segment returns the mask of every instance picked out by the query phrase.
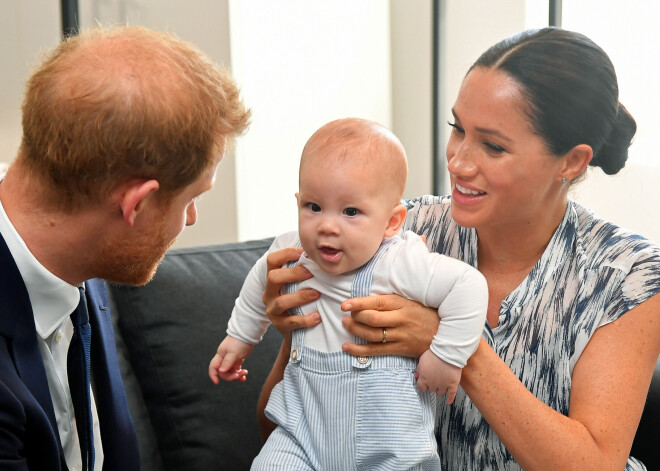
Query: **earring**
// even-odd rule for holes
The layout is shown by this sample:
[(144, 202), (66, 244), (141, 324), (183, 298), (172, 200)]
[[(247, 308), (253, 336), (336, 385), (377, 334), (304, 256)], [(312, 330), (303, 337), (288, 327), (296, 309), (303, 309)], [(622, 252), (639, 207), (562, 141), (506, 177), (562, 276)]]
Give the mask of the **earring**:
[(566, 179), (564, 176), (562, 179), (562, 184), (565, 184), (566, 183)]

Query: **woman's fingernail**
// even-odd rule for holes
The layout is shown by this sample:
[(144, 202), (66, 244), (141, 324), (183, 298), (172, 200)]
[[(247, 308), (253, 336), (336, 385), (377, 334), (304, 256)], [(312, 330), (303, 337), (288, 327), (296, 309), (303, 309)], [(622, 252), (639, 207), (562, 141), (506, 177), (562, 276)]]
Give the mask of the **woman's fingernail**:
[(342, 310), (347, 311), (353, 310), (352, 309), (352, 304), (350, 303), (346, 303), (341, 306)]
[(319, 313), (314, 313), (313, 315), (313, 319), (316, 321), (320, 322), (321, 321), (321, 317)]

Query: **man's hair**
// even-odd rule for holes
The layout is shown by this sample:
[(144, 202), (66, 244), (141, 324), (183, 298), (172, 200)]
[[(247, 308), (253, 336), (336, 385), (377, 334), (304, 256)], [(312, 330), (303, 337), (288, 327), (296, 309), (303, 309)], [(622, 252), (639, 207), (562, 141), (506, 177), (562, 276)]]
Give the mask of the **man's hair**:
[(157, 180), (160, 185), (159, 193), (167, 198), (191, 183), (218, 161), (227, 143), (247, 128), (250, 114), (239, 97), (239, 90), (229, 74), (215, 65), (196, 48), (172, 35), (136, 26), (89, 30), (68, 38), (52, 51), (28, 81), (23, 106), (23, 135), (18, 158), (46, 192), (55, 207), (68, 210), (86, 201), (99, 202), (122, 183), (136, 178)]

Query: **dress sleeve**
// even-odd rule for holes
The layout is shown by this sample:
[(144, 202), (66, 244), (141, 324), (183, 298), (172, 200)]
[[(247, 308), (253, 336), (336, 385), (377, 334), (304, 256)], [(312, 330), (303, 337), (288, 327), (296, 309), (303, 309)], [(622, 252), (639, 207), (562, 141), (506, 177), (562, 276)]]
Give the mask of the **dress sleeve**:
[(613, 291), (612, 296), (604, 315), (601, 320), (600, 326), (608, 324), (616, 320), (630, 310), (654, 295), (660, 292), (660, 247), (650, 244), (644, 247), (633, 248), (630, 256), (628, 272), (616, 290)]

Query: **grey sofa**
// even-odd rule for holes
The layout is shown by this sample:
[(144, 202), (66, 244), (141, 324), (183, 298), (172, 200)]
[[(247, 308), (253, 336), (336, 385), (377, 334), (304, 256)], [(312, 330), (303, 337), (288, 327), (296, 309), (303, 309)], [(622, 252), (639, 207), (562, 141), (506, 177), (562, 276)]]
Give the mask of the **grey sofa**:
[(168, 251), (152, 282), (142, 287), (108, 286), (121, 368), (132, 414), (137, 430), (143, 471), (170, 470), (247, 470), (262, 445), (256, 418), (256, 404), (261, 388), (279, 349), (281, 337), (276, 330), (270, 329), (246, 362), (249, 373), (247, 382), (222, 383), (216, 387), (208, 378), (208, 364), (225, 334), (228, 319), (247, 272), (270, 245), (272, 239), (257, 241)]
[[(261, 343), (257, 345), (245, 365), (249, 372), (247, 382), (222, 383), (215, 387), (208, 378), (207, 366), (220, 340), (224, 337), (228, 318), (247, 272), (270, 245), (272, 238), (258, 241), (173, 250), (167, 253), (153, 281), (143, 287), (109, 286), (120, 364), (138, 436), (143, 471), (170, 470), (223, 471), (248, 469), (261, 444), (256, 418), (256, 403), (263, 383), (277, 354), (281, 340), (275, 329), (269, 329)], [(632, 454), (644, 461), (650, 471), (660, 469), (660, 360), (656, 368), (644, 415), (635, 440)]]

